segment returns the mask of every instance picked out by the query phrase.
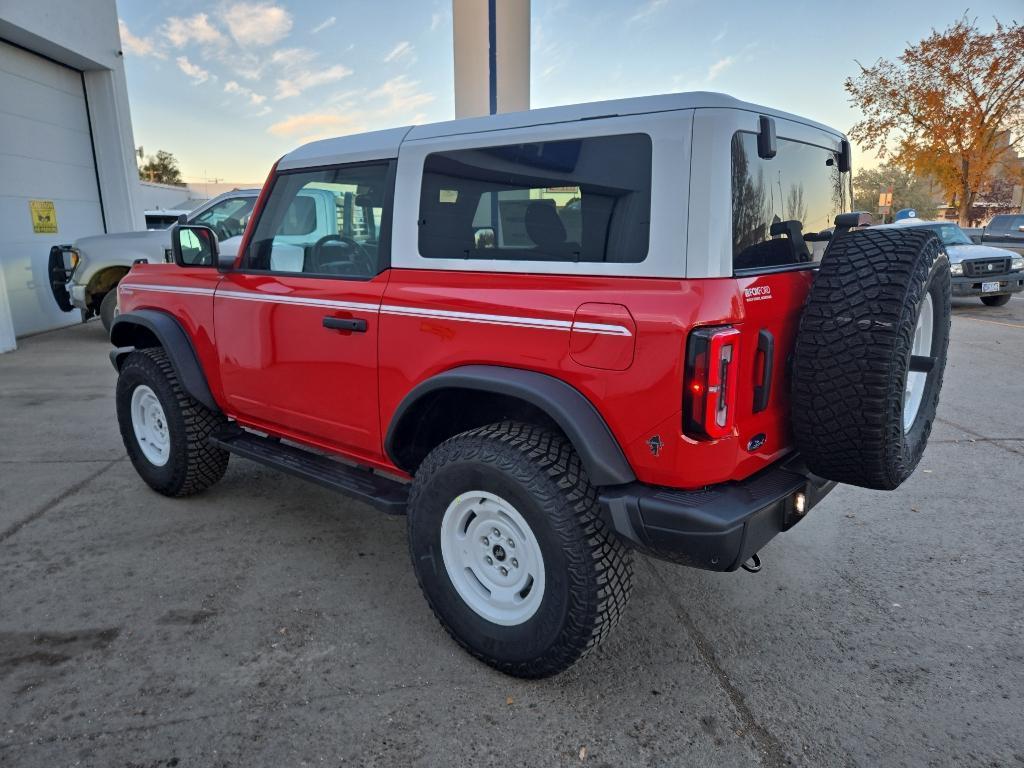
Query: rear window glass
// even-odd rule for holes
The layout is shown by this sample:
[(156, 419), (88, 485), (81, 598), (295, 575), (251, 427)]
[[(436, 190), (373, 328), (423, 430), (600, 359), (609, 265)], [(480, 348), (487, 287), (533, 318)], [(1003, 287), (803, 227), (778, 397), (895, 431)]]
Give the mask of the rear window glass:
[(835, 216), (849, 209), (849, 174), (838, 171), (838, 153), (825, 148), (784, 139), (777, 139), (777, 155), (769, 160), (758, 157), (756, 133), (738, 132), (733, 136), (731, 149), (732, 171), (732, 224), (734, 269), (738, 271), (758, 270), (814, 263), (820, 260), (826, 242), (804, 241), (803, 235), (820, 232), (833, 227)]
[(644, 261), (648, 250), (650, 222), (651, 140), (645, 133), (535, 143), (507, 145), (434, 153), (426, 157), (420, 200), (419, 251), (426, 258), (632, 263)]

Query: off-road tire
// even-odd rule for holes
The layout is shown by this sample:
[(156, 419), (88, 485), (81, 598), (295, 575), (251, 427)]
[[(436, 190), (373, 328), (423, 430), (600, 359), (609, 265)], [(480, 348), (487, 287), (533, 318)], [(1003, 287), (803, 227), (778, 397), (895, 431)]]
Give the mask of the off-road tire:
[(115, 286), (105, 294), (101, 302), (100, 307), (99, 315), (103, 326), (109, 335), (114, 320), (117, 307), (117, 290)]
[[(129, 457), (137, 472), (148, 485), (159, 493), (173, 497), (187, 496), (204, 490), (219, 481), (225, 473), (229, 458), (228, 452), (210, 445), (209, 436), (226, 422), (224, 415), (210, 410), (189, 395), (183, 388), (164, 350), (160, 348), (148, 348), (131, 352), (121, 367), (116, 389), (116, 410), (122, 438)], [(146, 385), (155, 392), (166, 417), (170, 435), (170, 457), (164, 466), (156, 466), (147, 459), (140, 448), (132, 425), (131, 406), (132, 392), (140, 385)]]
[[(408, 528), (410, 553), (419, 584), (436, 617), (457, 643), (483, 662), (511, 676), (540, 679), (566, 670), (599, 644), (621, 617), (631, 591), (632, 555), (599, 516), (596, 494), (573, 447), (560, 433), (530, 424), (503, 422), (461, 433), (433, 449), (416, 472), (409, 501)], [(547, 574), (544, 597), (535, 615), (517, 626), (500, 626), (481, 617), (462, 600), (449, 578), (441, 553), (441, 520), (451, 501), (468, 490), (483, 490), (508, 499), (529, 524), (539, 543)]]
[(1009, 303), (1012, 297), (1012, 294), (1001, 294), (1003, 295), (989, 296), (981, 296), (980, 298), (983, 304), (987, 306), (994, 307), (1004, 306)]
[[(843, 233), (832, 244), (821, 265), (803, 311), (793, 356), (791, 403), (795, 444), (812, 472), (826, 478), (867, 488), (891, 490), (899, 486), (918, 464), (932, 428), (946, 361), (950, 322), (950, 269), (947, 254), (933, 231), (916, 227), (903, 229), (869, 229)], [(907, 432), (903, 430), (904, 395), (916, 325), (926, 292), (931, 294), (934, 315), (931, 355), (934, 359), (917, 415)]]

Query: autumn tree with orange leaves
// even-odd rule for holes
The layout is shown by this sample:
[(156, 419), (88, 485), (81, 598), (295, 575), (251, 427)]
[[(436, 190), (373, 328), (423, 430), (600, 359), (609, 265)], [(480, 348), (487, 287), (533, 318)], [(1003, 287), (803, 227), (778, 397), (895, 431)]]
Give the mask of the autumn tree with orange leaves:
[(956, 204), (960, 223), (965, 226), (979, 190), (999, 175), (1023, 181), (1016, 151), (1024, 138), (1024, 25), (1015, 22), (1005, 25), (996, 20), (994, 32), (985, 33), (965, 17), (941, 32), (933, 30), (930, 36), (906, 49), (896, 61), (881, 59), (868, 68), (858, 63), (860, 74), (845, 81), (845, 88), (865, 116), (850, 130), (850, 137), (910, 172), (933, 177)]

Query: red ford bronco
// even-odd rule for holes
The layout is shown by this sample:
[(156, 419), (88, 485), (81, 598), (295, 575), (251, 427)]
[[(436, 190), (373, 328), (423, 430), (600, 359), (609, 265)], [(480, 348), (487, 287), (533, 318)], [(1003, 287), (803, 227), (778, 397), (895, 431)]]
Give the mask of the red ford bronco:
[(841, 133), (805, 119), (715, 94), (691, 93), (563, 107), (382, 131), (310, 143), (283, 157), (270, 172), (235, 256), (221, 257), (213, 230), (180, 224), (172, 237), (175, 264), (137, 264), (119, 286), (120, 313), (111, 331), (119, 424), (128, 454), (141, 477), (159, 493), (179, 497), (203, 490), (222, 478), (232, 453), (326, 485), (408, 520), (409, 553), (422, 590), (442, 625), (470, 653), (512, 676), (539, 677), (565, 670), (602, 640), (622, 614), (630, 589), (633, 549), (694, 567), (723, 571), (759, 567), (758, 550), (799, 521), (839, 482), (894, 489), (914, 470), (928, 439), (941, 386), (949, 332), (950, 262), (935, 232), (919, 228), (859, 229), (866, 217), (845, 211), (850, 204), (850, 147)]

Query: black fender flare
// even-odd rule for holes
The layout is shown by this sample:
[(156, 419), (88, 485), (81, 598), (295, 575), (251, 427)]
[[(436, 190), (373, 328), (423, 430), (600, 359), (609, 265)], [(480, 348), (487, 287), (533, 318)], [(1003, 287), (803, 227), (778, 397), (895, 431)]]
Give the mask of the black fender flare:
[(212, 411), (221, 411), (209, 388), (206, 377), (189, 336), (176, 318), (166, 312), (150, 309), (141, 309), (118, 315), (111, 326), (110, 339), (115, 348), (110, 353), (110, 360), (118, 372), (125, 357), (135, 349), (158, 346), (164, 349), (181, 384), (188, 394)]
[(548, 415), (564, 433), (579, 455), (592, 483), (597, 486), (611, 486), (633, 482), (636, 478), (619, 444), (604, 419), (592, 403), (578, 390), (560, 379), (535, 371), (490, 365), (467, 365), (448, 370), (421, 382), (406, 395), (395, 410), (387, 431), (384, 445), (387, 455), (398, 467), (408, 470), (396, 461), (395, 438), (406, 419), (414, 417), (416, 405), (427, 395), (445, 389), (467, 389), (494, 393), (520, 399), (538, 408)]

